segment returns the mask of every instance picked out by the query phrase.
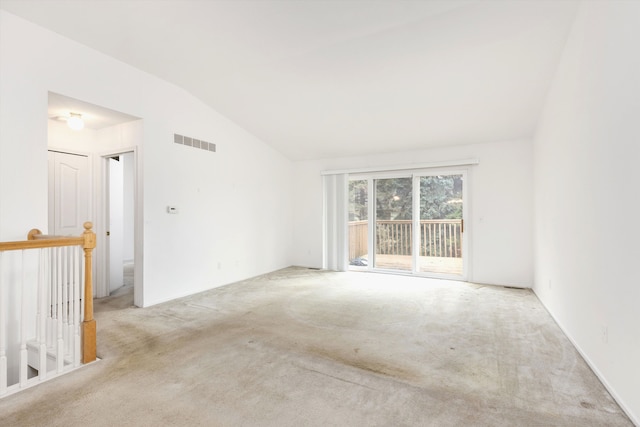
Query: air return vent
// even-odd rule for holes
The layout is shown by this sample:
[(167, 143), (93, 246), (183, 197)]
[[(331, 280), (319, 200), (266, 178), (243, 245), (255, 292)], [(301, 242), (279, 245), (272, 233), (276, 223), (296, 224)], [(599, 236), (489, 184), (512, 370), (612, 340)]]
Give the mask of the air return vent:
[(174, 134), (174, 142), (177, 144), (183, 145), (203, 150), (212, 152), (216, 152), (216, 144), (208, 142), (185, 136), (177, 134)]

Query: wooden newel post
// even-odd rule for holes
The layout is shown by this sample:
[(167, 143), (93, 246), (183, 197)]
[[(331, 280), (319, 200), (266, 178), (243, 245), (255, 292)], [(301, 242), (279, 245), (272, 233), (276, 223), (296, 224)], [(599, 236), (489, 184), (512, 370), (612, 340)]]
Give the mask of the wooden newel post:
[(96, 245), (96, 235), (91, 229), (93, 225), (90, 221), (83, 224), (85, 230), (83, 234), (84, 241), (83, 245), (85, 262), (84, 304), (84, 320), (82, 326), (82, 363), (84, 364), (92, 362), (96, 360), (96, 323), (93, 317), (93, 303), (92, 280), (92, 252)]
[(35, 240), (37, 237), (42, 235), (42, 232), (38, 229), (33, 229), (29, 231), (28, 236), (27, 235), (28, 240)]

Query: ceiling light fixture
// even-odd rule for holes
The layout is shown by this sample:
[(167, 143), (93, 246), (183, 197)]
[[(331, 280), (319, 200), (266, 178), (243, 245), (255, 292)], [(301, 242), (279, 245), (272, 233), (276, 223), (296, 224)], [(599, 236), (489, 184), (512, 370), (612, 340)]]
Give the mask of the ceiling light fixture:
[(68, 127), (74, 130), (78, 131), (83, 129), (84, 127), (84, 122), (82, 119), (81, 114), (77, 113), (70, 113), (70, 117), (68, 118), (67, 123)]

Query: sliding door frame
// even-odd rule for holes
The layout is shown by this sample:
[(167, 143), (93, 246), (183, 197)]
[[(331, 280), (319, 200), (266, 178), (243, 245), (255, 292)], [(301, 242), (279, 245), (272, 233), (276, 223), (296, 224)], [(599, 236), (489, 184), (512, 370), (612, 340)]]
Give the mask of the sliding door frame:
[[(414, 244), (417, 248), (412, 251), (413, 265), (412, 272), (416, 275), (421, 276), (466, 281), (468, 277), (469, 251), (469, 234), (467, 226), (468, 224), (467, 218), (469, 209), (468, 186), (468, 174), (466, 169), (438, 169), (436, 170), (416, 171), (413, 175), (413, 217), (413, 238)], [(437, 176), (439, 175), (445, 176), (456, 175), (461, 175), (463, 184), (462, 187), (462, 222), (460, 239), (462, 248), (461, 252), (462, 262), (462, 273), (459, 275), (431, 272), (425, 272), (419, 271), (419, 265), (420, 249), (422, 245), (420, 231), (420, 177)]]
[[(357, 267), (349, 266), (349, 270), (377, 272), (382, 273), (448, 279), (465, 281), (469, 278), (470, 264), (470, 223), (468, 219), (470, 210), (469, 191), (469, 172), (468, 168), (443, 167), (445, 168), (431, 168), (427, 169), (360, 173), (348, 175), (347, 182), (355, 180), (367, 180), (368, 220), (368, 236), (367, 249), (369, 254), (367, 267)], [(462, 175), (463, 182), (462, 191), (463, 208), (462, 213), (463, 229), (461, 233), (463, 270), (461, 275), (457, 275), (419, 271), (420, 237), (420, 177), (438, 175)], [(384, 268), (376, 268), (376, 226), (377, 222), (376, 209), (376, 188), (375, 181), (379, 179), (389, 179), (392, 178), (412, 178), (412, 263), (411, 270), (400, 270)], [(349, 233), (345, 233), (345, 237), (349, 240)], [(348, 203), (345, 208), (349, 210)]]

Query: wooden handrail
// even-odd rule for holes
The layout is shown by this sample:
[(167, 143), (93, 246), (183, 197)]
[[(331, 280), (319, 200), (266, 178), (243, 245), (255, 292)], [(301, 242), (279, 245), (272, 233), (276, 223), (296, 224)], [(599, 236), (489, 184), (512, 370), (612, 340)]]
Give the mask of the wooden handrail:
[(55, 247), (83, 245), (84, 241), (84, 237), (61, 237), (53, 236), (54, 237), (45, 236), (41, 237), (37, 236), (32, 240), (22, 241), (0, 242), (0, 251), (20, 250)]
[(89, 363), (96, 360), (96, 324), (93, 314), (92, 252), (96, 245), (96, 235), (92, 230), (93, 224), (90, 222), (85, 222), (83, 226), (85, 230), (80, 237), (69, 237), (63, 236), (43, 235), (40, 230), (36, 229), (29, 231), (26, 241), (0, 242), (0, 251), (22, 250), (30, 249), (71, 246), (82, 246), (84, 251), (85, 265), (84, 304), (84, 318), (82, 326), (82, 363)]

